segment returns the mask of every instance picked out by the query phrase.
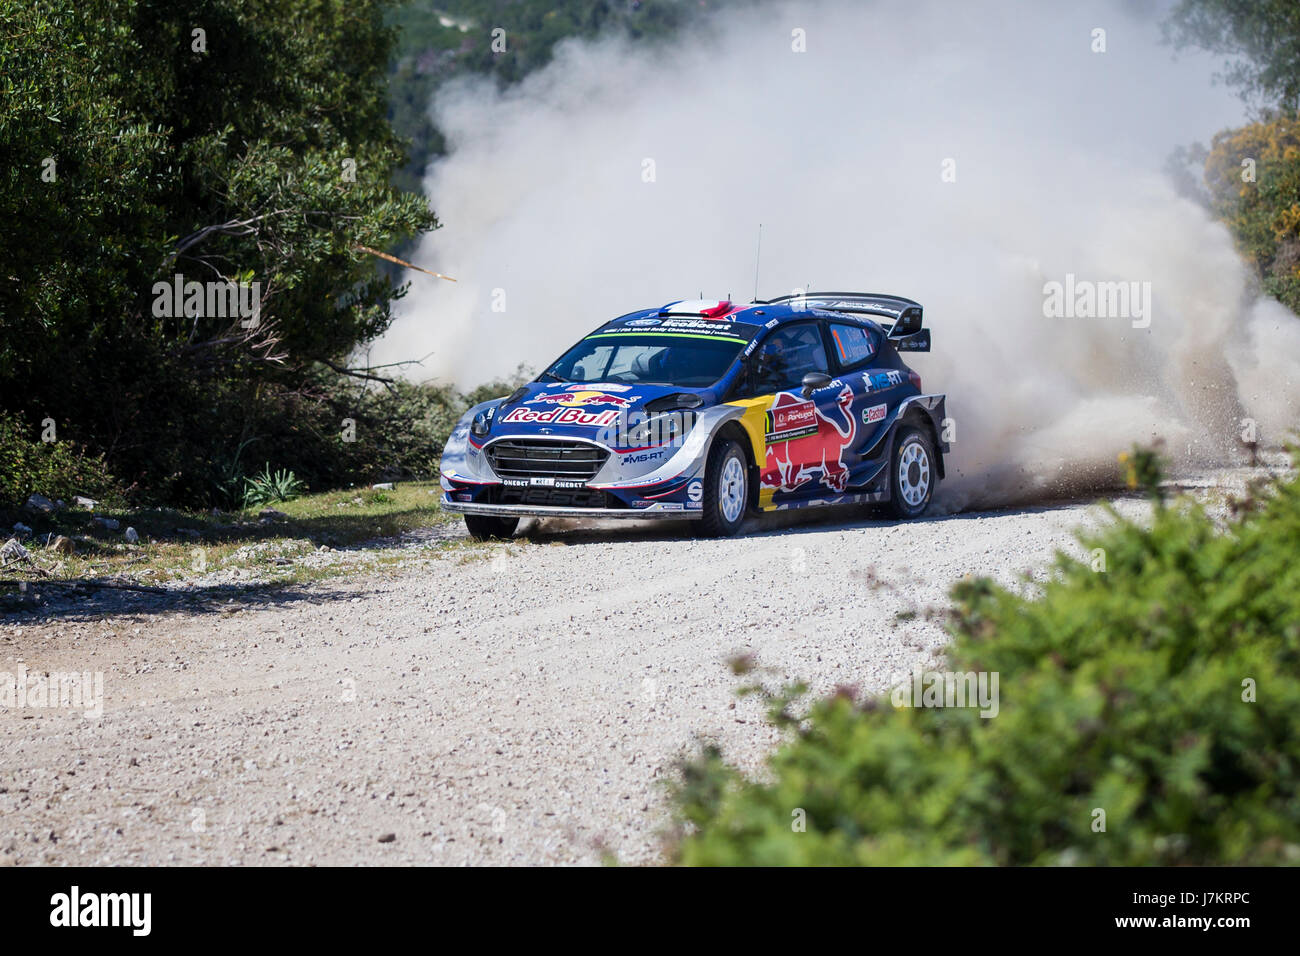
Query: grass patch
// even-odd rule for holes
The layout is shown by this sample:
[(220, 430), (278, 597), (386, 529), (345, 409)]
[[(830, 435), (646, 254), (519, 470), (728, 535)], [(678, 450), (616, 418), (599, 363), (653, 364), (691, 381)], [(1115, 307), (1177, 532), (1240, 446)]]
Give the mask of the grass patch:
[[(250, 579), (272, 579), (296, 582), (316, 580), (355, 569), (400, 564), (411, 559), (410, 553), (376, 554), (371, 560), (314, 566), (300, 564), (301, 560), (322, 548), (342, 549), (456, 521), (459, 516), (443, 512), (437, 504), (439, 493), (437, 482), (411, 482), (389, 489), (346, 489), (307, 495), (271, 506), (272, 515), (262, 508), (231, 512), (199, 512), (167, 508), (68, 510), (46, 515), (11, 509), (0, 512), (3, 528), (0, 540), (7, 539), (14, 522), (21, 521), (34, 531), (25, 544), (40, 567), (57, 580), (100, 579), (118, 576), (146, 585), (195, 578), (226, 569), (245, 571)], [(39, 581), (41, 577), (19, 562), (0, 569), (0, 579)], [(51, 546), (60, 535), (71, 540), (76, 553), (61, 553)], [(129, 543), (124, 536), (128, 526), (139, 534), (139, 543)], [(103, 518), (118, 522), (114, 531), (94, 519)]]

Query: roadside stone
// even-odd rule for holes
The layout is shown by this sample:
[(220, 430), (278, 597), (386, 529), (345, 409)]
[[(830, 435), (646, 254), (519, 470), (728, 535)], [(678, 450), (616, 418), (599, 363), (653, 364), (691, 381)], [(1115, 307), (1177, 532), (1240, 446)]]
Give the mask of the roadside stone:
[(93, 511), (98, 503), (97, 501), (83, 496), (74, 496), (74, 504), (80, 508)]
[(76, 548), (74, 542), (65, 536), (59, 535), (50, 543), (49, 547), (56, 552), (65, 555), (76, 555)]
[(259, 512), (259, 517), (263, 519), (280, 520), (289, 520), (287, 514), (272, 508), (268, 507)]
[(16, 538), (21, 541), (31, 536), (33, 532), (31, 528), (21, 522), (16, 522), (12, 529)]
[(394, 490), (395, 485), (391, 481), (386, 483), (376, 483), (371, 486), (372, 490)]
[(55, 505), (51, 500), (37, 493), (33, 493), (28, 498), (25, 504), (25, 508), (30, 511), (37, 511), (48, 514), (55, 511)]
[(125, 539), (128, 543), (135, 544), (139, 542), (139, 533), (132, 527), (127, 527), (124, 534)]
[(22, 560), (29, 559), (30, 554), (16, 538), (10, 538), (0, 549), (0, 558), (5, 561)]
[(117, 520), (101, 516), (95, 516), (92, 520), (94, 524), (108, 531), (116, 531), (120, 529), (120, 524)]

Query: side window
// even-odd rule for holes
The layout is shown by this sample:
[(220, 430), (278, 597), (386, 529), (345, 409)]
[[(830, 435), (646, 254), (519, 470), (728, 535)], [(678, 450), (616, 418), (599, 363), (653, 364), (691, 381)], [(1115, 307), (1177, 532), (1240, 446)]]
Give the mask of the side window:
[(774, 329), (762, 343), (751, 358), (751, 373), (752, 393), (758, 395), (797, 388), (807, 372), (828, 372), (829, 368), (820, 330), (814, 321)]
[(871, 358), (875, 353), (877, 348), (875, 338), (872, 332), (861, 326), (837, 324), (831, 323), (830, 328), (831, 337), (840, 366), (847, 369), (855, 367)]

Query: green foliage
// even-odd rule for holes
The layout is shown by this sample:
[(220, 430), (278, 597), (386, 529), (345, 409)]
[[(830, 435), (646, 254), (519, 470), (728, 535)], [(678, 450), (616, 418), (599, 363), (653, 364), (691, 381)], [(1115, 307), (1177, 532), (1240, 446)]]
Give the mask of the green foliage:
[[(229, 494), (238, 449), (245, 441), (285, 441), (317, 459), (325, 452), (305, 447), (312, 428), (282, 416), (319, 402), (327, 379), (338, 378), (356, 347), (384, 331), (401, 290), (357, 245), (382, 248), (437, 225), (423, 198), (394, 192), (389, 179), (406, 157), (387, 120), (386, 71), (394, 33), (383, 22), (386, 0), (204, 0), (182, 6), (158, 0), (55, 0), (37, 5), (0, 0), (0, 216), (11, 227), (0, 231), (0, 405), (74, 429), (127, 482), (164, 500), (194, 502)], [(154, 286), (180, 273), (195, 281), (239, 279), (261, 283), (261, 323), (246, 328), (237, 317), (161, 315)], [(225, 462), (225, 476), (203, 474), (210, 462)], [(355, 181), (345, 175), (344, 160), (355, 161)]]
[[(1297, 112), (1300, 108), (1300, 7), (1292, 0), (1179, 0), (1165, 22), (1166, 35), (1180, 47), (1197, 46), (1231, 57), (1223, 77), (1260, 108), (1259, 123), (1217, 134), (1205, 165), (1205, 180), (1214, 212), (1231, 230), (1244, 257), (1252, 264), (1265, 292), (1294, 310), (1300, 309), (1300, 129), (1297, 125)], [(1254, 165), (1252, 171), (1243, 168), (1243, 161)]]
[[(186, 498), (203, 496), (223, 507), (241, 507), (250, 463), (273, 458), (279, 466), (291, 469), (309, 488), (334, 488), (385, 481), (425, 478), (436, 474), (441, 451), (454, 424), (472, 401), (449, 386), (398, 381), (386, 386), (340, 378), (322, 371), (296, 390), (266, 391), (255, 414), (236, 419), (210, 418), (207, 423), (220, 437), (219, 445), (213, 435), (204, 436), (204, 445), (217, 444), (223, 451), (209, 459), (208, 474), (196, 476), (207, 483)], [(493, 397), (508, 394), (515, 386), (507, 381), (481, 387)]]
[(1277, 116), (1234, 130), (1224, 131), (1215, 136), (1205, 166), (1205, 179), (1214, 213), (1229, 227), (1243, 256), (1253, 266), (1265, 290), (1293, 310), (1300, 310), (1300, 123), (1294, 115)]
[(268, 462), (261, 473), (245, 479), (245, 488), (243, 496), (244, 507), (250, 509), (276, 502), (289, 501), (299, 496), (305, 489), (303, 483), (290, 471), (282, 469), (272, 472)]
[(53, 500), (63, 499), (70, 501), (74, 495), (83, 495), (97, 499), (111, 499), (120, 496), (120, 488), (107, 470), (102, 457), (89, 455), (79, 446), (67, 441), (42, 442), (39, 438), (39, 430), (27, 425), (14, 415), (0, 412), (0, 508), (20, 506), (34, 492)]
[[(1300, 862), (1300, 564), (1300, 482), (1290, 479), (1265, 496), (1233, 504), (1240, 517), (1221, 529), (1194, 503), (1157, 507), (1148, 527), (1113, 517), (1105, 530), (1080, 536), (1090, 561), (1058, 556), (1055, 574), (1038, 598), (1023, 598), (980, 578), (956, 586), (950, 669), (999, 673), (1000, 711), (986, 719), (974, 708), (895, 708), (887, 696), (856, 705), (847, 694), (817, 704), (770, 761), (770, 782), (753, 782), (725, 765), (715, 749), (688, 763), (674, 796), (685, 830), (675, 854), (688, 864), (960, 864), (1231, 865)], [(793, 829), (799, 809), (806, 813), (806, 833)], [(1095, 832), (1096, 809), (1105, 811), (1105, 832)]]
[(1230, 84), (1238, 87), (1247, 98), (1293, 110), (1300, 108), (1300, 11), (1293, 0), (1179, 0), (1166, 21), (1166, 35), (1180, 46), (1194, 45), (1232, 57), (1223, 76)]

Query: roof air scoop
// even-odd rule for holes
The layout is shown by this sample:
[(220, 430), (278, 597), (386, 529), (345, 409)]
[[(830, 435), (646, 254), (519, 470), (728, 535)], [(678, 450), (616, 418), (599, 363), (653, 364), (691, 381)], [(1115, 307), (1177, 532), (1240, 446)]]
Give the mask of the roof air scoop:
[(668, 304), (659, 311), (660, 316), (693, 316), (707, 318), (719, 318), (733, 311), (735, 307), (730, 300), (710, 300), (699, 299), (695, 300), (685, 300)]

